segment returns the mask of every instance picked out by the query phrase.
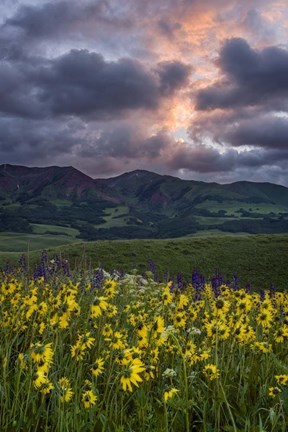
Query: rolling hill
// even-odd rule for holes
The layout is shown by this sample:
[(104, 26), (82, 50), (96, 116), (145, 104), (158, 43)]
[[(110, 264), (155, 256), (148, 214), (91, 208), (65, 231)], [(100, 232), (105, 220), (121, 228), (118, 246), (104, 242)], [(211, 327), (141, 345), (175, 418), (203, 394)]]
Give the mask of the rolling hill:
[(264, 233), (268, 234), (288, 232), (288, 188), (270, 183), (255, 183), (246, 181), (227, 184), (208, 183), (182, 179), (141, 170), (132, 171), (113, 178), (103, 179), (93, 179), (72, 167), (63, 167), (31, 168), (6, 164), (0, 166), (0, 231), (60, 236), (69, 237), (71, 232), (75, 238), (90, 240), (105, 239), (156, 238), (167, 238), (206, 233)]

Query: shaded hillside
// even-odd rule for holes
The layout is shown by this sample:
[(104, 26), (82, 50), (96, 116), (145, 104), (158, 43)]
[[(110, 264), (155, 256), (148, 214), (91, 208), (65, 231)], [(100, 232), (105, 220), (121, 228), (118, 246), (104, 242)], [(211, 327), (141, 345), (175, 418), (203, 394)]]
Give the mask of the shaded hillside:
[(33, 224), (53, 227), (44, 234), (57, 231), (53, 226), (70, 228), (76, 230), (78, 238), (90, 240), (105, 239), (164, 238), (192, 235), (201, 232), (213, 233), (217, 232), (248, 233), (288, 233), (288, 189), (283, 186), (267, 183), (238, 182), (224, 185), (194, 181), (182, 180), (175, 177), (138, 170), (107, 179), (93, 179), (72, 167), (29, 168), (21, 166), (1, 165), (0, 170), (0, 231), (34, 232)]
[(28, 200), (38, 197), (47, 198), (61, 198), (74, 200), (78, 200), (90, 198), (94, 198), (103, 199), (109, 201), (114, 201), (114, 199), (97, 188), (94, 183), (93, 179), (72, 167), (61, 167), (53, 166), (45, 168), (30, 168), (22, 166), (15, 166), (7, 164), (0, 166), (0, 187), (1, 195), (4, 196), (13, 193), (18, 197)]
[(146, 171), (136, 170), (119, 176), (114, 178), (102, 180), (102, 181), (122, 195), (128, 196), (128, 198), (137, 198), (137, 202), (165, 207), (170, 206), (179, 209), (192, 205), (195, 206), (208, 200), (217, 202), (234, 201), (250, 203), (267, 203), (288, 206), (288, 188), (282, 186), (269, 183), (257, 183), (245, 181), (222, 185), (215, 183), (208, 183), (188, 180), (184, 180), (174, 177), (165, 175), (163, 176)]

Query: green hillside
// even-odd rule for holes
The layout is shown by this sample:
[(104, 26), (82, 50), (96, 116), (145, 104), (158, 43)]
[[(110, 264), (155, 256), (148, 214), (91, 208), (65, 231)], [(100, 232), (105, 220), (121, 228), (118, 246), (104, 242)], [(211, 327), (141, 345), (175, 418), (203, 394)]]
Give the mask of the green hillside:
[[(141, 273), (151, 268), (151, 261), (155, 263), (157, 272), (159, 278), (175, 277), (178, 272), (182, 273), (185, 280), (190, 281), (192, 271), (196, 269), (208, 278), (220, 272), (226, 280), (232, 280), (233, 276), (237, 275), (241, 286), (251, 283), (254, 288), (269, 288), (271, 284), (280, 289), (286, 290), (288, 286), (288, 235), (279, 235), (223, 236), (215, 235), (211, 236), (157, 240), (131, 240), (83, 242), (55, 248), (48, 248), (50, 258), (56, 254), (69, 260), (71, 267), (79, 270), (95, 268), (100, 266), (109, 271), (115, 269), (129, 271), (135, 267)], [(19, 259), (20, 254), (1, 252), (0, 257), (1, 266), (4, 266), (8, 257), (14, 263)], [(39, 258), (40, 251), (30, 251), (28, 257), (31, 268)], [(23, 251), (27, 254), (27, 249), (23, 248)]]
[(70, 237), (85, 240), (151, 239), (174, 238), (196, 234), (217, 232), (224, 233), (277, 234), (288, 233), (288, 188), (280, 185), (265, 183), (239, 182), (225, 185), (185, 180), (169, 176), (162, 176), (151, 172), (138, 170), (123, 174), (115, 178), (94, 180), (72, 167), (31, 168), (6, 165), (1, 165), (0, 170), (0, 231), (4, 236), (9, 232), (30, 234), (36, 242), (36, 235), (42, 235), (43, 247), (52, 240), (51, 235), (58, 236), (53, 241), (58, 244), (70, 243)]

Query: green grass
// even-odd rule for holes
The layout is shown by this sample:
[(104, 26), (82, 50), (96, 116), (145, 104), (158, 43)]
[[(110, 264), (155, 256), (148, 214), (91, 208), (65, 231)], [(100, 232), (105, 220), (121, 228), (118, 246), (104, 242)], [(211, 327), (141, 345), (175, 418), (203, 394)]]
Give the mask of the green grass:
[(61, 234), (63, 234), (63, 236), (69, 236), (74, 238), (79, 234), (79, 230), (70, 227), (66, 227), (54, 225), (36, 224), (30, 224), (33, 228), (33, 234), (44, 234), (53, 232)]
[(79, 241), (76, 237), (80, 232), (76, 229), (54, 225), (36, 224), (31, 224), (34, 233), (22, 233), (0, 232), (0, 256), (7, 253), (15, 252), (24, 253), (29, 249), (30, 251), (39, 250), (61, 246), (62, 245), (74, 243)]
[[(231, 221), (232, 220), (240, 220), (236, 213), (235, 217), (228, 217), (230, 218), (224, 217), (214, 217), (196, 216), (196, 221), (202, 225), (212, 225), (221, 224), (227, 221), (227, 220)], [(246, 219), (253, 219), (251, 218), (241, 218), (241, 220)]]
[(246, 233), (248, 232), (237, 232), (237, 234), (230, 232), (221, 231), (221, 230), (214, 228), (216, 229), (210, 229), (207, 227), (209, 229), (200, 230), (195, 233), (185, 236), (186, 238), (195, 237), (216, 237), (214, 236), (220, 237), (218, 236), (224, 237), (228, 236), (233, 237), (237, 236), (238, 237), (245, 236), (247, 237), (251, 235)]
[(47, 248), (51, 248), (60, 246), (64, 244), (68, 244), (77, 242), (77, 239), (71, 236), (59, 235), (20, 233), (6, 233), (0, 233), (0, 260), (8, 252), (12, 252), (25, 253), (28, 249), (31, 251), (36, 250), (38, 251)]
[[(212, 236), (198, 236), (186, 238), (158, 240), (125, 240), (82, 242), (57, 247), (56, 239), (50, 239), (50, 245), (48, 236), (46, 244), (41, 242), (45, 236), (26, 235), (26, 244), (22, 236), (23, 247), (22, 252), (27, 252), (28, 239), (30, 242), (30, 265), (36, 262), (40, 251), (33, 251), (38, 244), (39, 249), (47, 248), (50, 255), (60, 254), (69, 260), (72, 267), (81, 268), (95, 268), (100, 265), (107, 270), (120, 269), (128, 272), (135, 267), (141, 272), (147, 270), (147, 261), (152, 260), (156, 263), (158, 272), (161, 278), (168, 274), (174, 276), (180, 271), (188, 282), (193, 269), (197, 269), (207, 277), (212, 277), (216, 272), (220, 272), (226, 279), (231, 280), (234, 274), (238, 276), (241, 286), (251, 283), (254, 288), (269, 288), (271, 283), (279, 289), (285, 290), (288, 286), (288, 235), (229, 235), (225, 236), (216, 234)], [(0, 236), (0, 245), (2, 253), (0, 253), (0, 264), (4, 264), (8, 258), (14, 261), (19, 258), (19, 254), (7, 254), (9, 247), (9, 236)], [(12, 245), (17, 241), (17, 235), (13, 235)], [(67, 237), (67, 243), (74, 240)], [(2, 249), (6, 241), (6, 249)]]
[(55, 200), (51, 200), (51, 202), (52, 204), (57, 206), (58, 207), (69, 207), (71, 206), (71, 202), (70, 200), (60, 199), (53, 199)]
[(226, 201), (223, 203), (215, 201), (207, 200), (202, 203), (196, 205), (196, 208), (208, 208), (212, 212), (217, 212), (220, 210), (226, 210), (228, 216), (233, 214), (237, 217), (237, 211), (241, 208), (245, 210), (253, 213), (268, 214), (271, 212), (278, 214), (281, 212), (287, 212), (287, 206), (276, 205), (274, 204), (259, 203), (255, 204), (236, 201), (230, 200), (232, 201)]
[(119, 206), (115, 208), (109, 208), (105, 209), (105, 216), (102, 217), (105, 221), (105, 222), (97, 225), (97, 228), (109, 228), (114, 227), (125, 226), (127, 225), (127, 221), (129, 217), (129, 208), (126, 206)]
[(0, 207), (7, 209), (14, 209), (14, 210), (19, 208), (22, 206), (18, 203), (15, 203), (9, 200), (5, 200), (7, 201), (2, 201)]

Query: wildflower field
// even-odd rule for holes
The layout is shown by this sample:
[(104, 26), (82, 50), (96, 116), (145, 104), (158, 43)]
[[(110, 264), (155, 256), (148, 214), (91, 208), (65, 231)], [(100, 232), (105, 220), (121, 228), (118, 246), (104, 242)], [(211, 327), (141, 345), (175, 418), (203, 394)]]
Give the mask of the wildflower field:
[(143, 275), (132, 274), (106, 273), (102, 269), (70, 273), (67, 263), (47, 259), (40, 272), (28, 272), (24, 265), (1, 272), (0, 335), (1, 350), (0, 407), (0, 431), (81, 431), (150, 432), (183, 431), (287, 431), (288, 424), (288, 293), (269, 290), (259, 293), (233, 285), (228, 287), (220, 280), (205, 282), (196, 274), (186, 286), (178, 281), (155, 282), (150, 272)]

